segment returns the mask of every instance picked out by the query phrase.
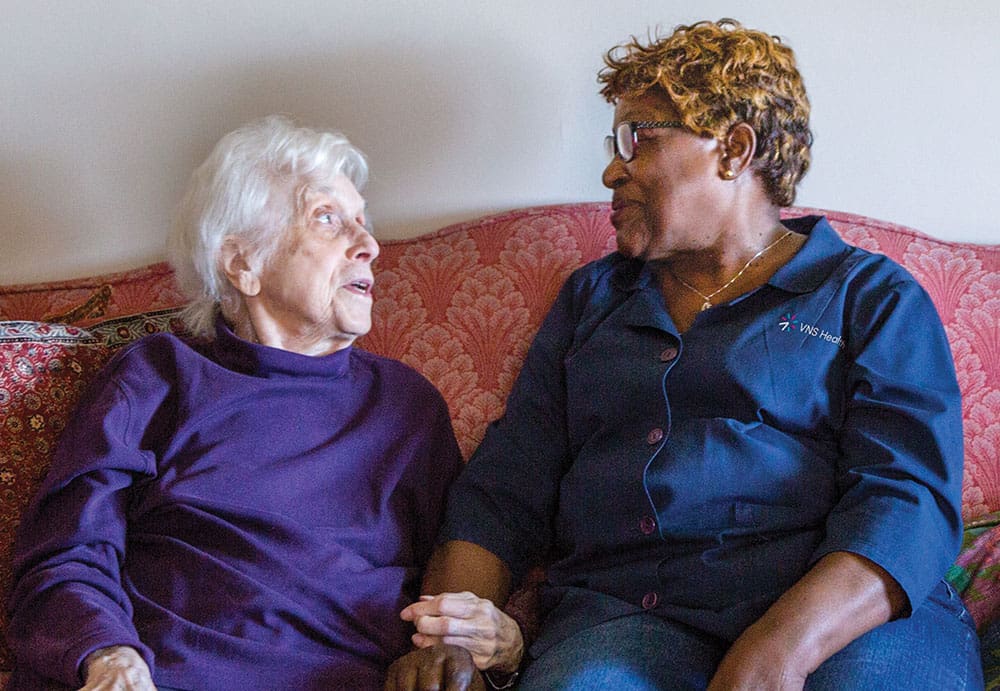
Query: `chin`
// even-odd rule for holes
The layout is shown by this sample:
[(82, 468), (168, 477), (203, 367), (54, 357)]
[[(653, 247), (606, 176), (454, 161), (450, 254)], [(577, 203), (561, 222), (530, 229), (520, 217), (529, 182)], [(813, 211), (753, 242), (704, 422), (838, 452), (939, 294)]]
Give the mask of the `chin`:
[(638, 248), (620, 233), (616, 234), (617, 252), (629, 258), (641, 258), (641, 253)]

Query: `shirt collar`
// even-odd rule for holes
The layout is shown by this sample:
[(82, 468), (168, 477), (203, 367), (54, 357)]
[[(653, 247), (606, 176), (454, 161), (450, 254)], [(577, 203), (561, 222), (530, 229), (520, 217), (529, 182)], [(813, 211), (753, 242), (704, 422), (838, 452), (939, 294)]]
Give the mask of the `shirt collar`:
[[(818, 289), (852, 249), (839, 236), (825, 217), (813, 215), (782, 220), (782, 224), (790, 230), (807, 236), (806, 242), (792, 258), (775, 272), (767, 284), (792, 293), (806, 293)], [(624, 258), (614, 277), (619, 288), (632, 295), (628, 319), (632, 325), (653, 327), (676, 334), (676, 328), (669, 316), (650, 268), (645, 262)]]
[(341, 377), (349, 372), (352, 347), (348, 347), (323, 356), (311, 356), (249, 342), (235, 335), (222, 317), (218, 314), (216, 324), (216, 337), (213, 343), (213, 349), (217, 362), (234, 371), (249, 375), (268, 378), (279, 377)]
[[(807, 236), (807, 240), (795, 255), (772, 275), (767, 284), (791, 292), (802, 293), (817, 289), (852, 249), (840, 237), (824, 216), (812, 215), (782, 220), (782, 225), (793, 231)], [(618, 287), (628, 292), (640, 291), (655, 284), (652, 272), (646, 263), (625, 258), (615, 277)]]
[(795, 255), (772, 275), (767, 284), (792, 293), (805, 293), (817, 289), (829, 276), (851, 250), (850, 246), (845, 243), (825, 218), (821, 216), (805, 216), (781, 221), (784, 226), (795, 232), (807, 235), (807, 240)]

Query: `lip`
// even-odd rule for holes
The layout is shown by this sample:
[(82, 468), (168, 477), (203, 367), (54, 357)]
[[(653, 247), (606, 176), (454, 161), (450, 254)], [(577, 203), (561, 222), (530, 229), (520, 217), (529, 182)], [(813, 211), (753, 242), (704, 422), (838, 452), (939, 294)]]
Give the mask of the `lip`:
[(610, 219), (612, 224), (617, 227), (618, 223), (624, 212), (634, 204), (632, 201), (624, 199), (613, 199), (611, 209)]
[(617, 197), (613, 196), (612, 199), (611, 208), (612, 212), (618, 212), (641, 203), (636, 200), (623, 197)]
[(373, 278), (367, 277), (357, 277), (346, 282), (342, 287), (348, 291), (361, 296), (371, 297), (374, 284)]

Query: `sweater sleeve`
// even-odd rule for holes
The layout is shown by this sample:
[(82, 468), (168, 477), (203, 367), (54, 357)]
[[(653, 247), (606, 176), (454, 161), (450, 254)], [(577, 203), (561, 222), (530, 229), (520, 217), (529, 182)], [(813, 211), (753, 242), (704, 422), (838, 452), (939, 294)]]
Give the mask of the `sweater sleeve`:
[(841, 464), (837, 473), (842, 496), (827, 519), (827, 536), (814, 555), (814, 560), (836, 550), (855, 552), (882, 566), (901, 585), (909, 600), (910, 610), (918, 607), (955, 558), (961, 542), (961, 491), (963, 464), (961, 400), (948, 341), (930, 296), (911, 278), (863, 295), (852, 315), (856, 346), (848, 372), (846, 412), (841, 440)]
[(14, 548), (14, 585), (9, 606), (11, 643), (20, 664), (28, 666), (36, 673), (77, 687), (82, 680), (81, 664), (86, 656), (98, 648), (113, 645), (134, 646), (153, 669), (153, 653), (141, 643), (132, 621), (132, 606), (122, 588), (120, 576), (126, 541), (126, 514), (130, 491), (138, 479), (154, 473), (155, 461), (139, 448), (137, 429), (133, 429), (132, 402), (108, 367), (84, 398), (61, 436), (47, 477), (24, 514)]
[[(433, 549), (443, 515), (448, 491), (463, 467), (462, 456), (453, 429), (447, 405), (440, 393), (427, 382), (430, 400), (424, 407), (423, 414), (427, 416), (426, 424), (421, 426), (422, 445), (415, 463), (411, 464), (410, 475), (414, 477), (407, 483), (415, 490), (415, 513), (412, 527), (418, 562), (425, 565)], [(414, 411), (414, 418), (421, 414)]]

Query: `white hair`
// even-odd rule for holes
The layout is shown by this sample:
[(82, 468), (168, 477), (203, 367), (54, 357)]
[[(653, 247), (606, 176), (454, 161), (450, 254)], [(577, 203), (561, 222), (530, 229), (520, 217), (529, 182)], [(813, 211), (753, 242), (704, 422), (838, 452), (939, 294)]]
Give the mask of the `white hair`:
[(280, 237), (303, 213), (302, 205), (307, 193), (327, 184), (336, 175), (345, 175), (360, 191), (367, 179), (368, 167), (364, 155), (339, 133), (318, 131), (296, 126), (287, 117), (271, 116), (246, 125), (224, 136), (206, 160), (194, 171), (179, 207), (168, 243), (170, 257), (179, 285), (191, 300), (183, 318), (194, 335), (213, 336), (215, 314), (224, 304), (234, 308), (240, 303), (240, 295), (225, 276), (220, 263), (220, 250), (227, 235), (242, 238), (249, 249), (248, 261), (255, 272), (264, 266), (278, 247)]

